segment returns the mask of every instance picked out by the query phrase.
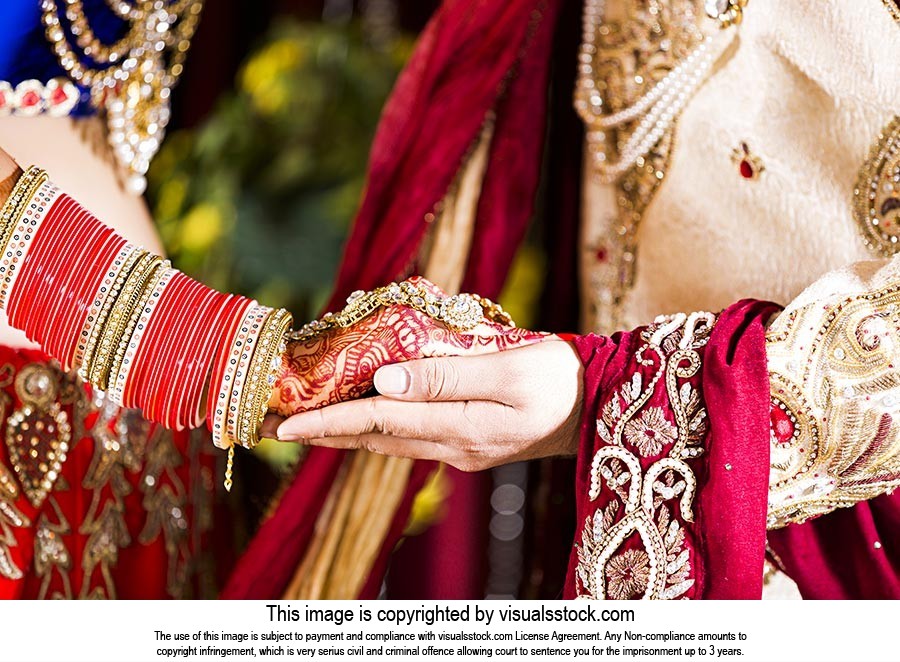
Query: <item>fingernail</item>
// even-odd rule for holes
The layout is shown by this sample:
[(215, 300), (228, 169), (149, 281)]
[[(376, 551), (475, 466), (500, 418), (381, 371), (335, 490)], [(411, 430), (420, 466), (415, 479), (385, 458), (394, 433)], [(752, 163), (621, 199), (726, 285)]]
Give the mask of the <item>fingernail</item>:
[(286, 424), (283, 424), (278, 427), (276, 434), (279, 441), (296, 441), (300, 439), (300, 435), (295, 432)]
[(410, 384), (410, 374), (404, 367), (397, 365), (391, 365), (382, 367), (375, 372), (374, 383), (377, 390), (381, 393), (387, 395), (399, 395), (404, 394), (409, 390)]

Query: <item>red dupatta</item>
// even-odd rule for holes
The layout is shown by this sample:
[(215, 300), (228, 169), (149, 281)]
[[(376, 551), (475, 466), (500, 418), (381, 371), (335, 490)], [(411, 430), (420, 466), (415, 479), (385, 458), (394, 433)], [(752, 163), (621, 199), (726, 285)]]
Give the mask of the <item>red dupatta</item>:
[[(346, 248), (330, 309), (338, 308), (353, 289), (370, 289), (409, 274), (428, 226), (425, 217), (443, 197), (492, 110), (494, 117), (494, 135), (477, 215), (472, 252), (464, 280), (464, 289), (496, 298), (529, 221), (538, 184), (545, 131), (548, 82), (554, 31), (562, 0), (448, 0), (440, 7), (421, 36), (411, 60), (398, 81), (384, 111), (372, 148), (366, 192)], [(271, 517), (265, 521), (238, 564), (222, 594), (226, 598), (268, 598), (281, 595), (309, 544), (316, 520), (345, 452), (313, 448)], [(376, 596), (392, 550), (405, 526), (414, 494), (433, 468), (433, 463), (417, 462), (379, 559), (361, 597)], [(467, 499), (468, 494), (478, 493), (488, 475), (458, 475), (449, 518), (465, 526), (483, 505), (480, 499)], [(470, 558), (462, 558), (459, 589), (453, 597), (481, 597), (477, 582), (466, 584), (466, 565), (470, 576), (484, 547), (483, 538), (469, 530)]]

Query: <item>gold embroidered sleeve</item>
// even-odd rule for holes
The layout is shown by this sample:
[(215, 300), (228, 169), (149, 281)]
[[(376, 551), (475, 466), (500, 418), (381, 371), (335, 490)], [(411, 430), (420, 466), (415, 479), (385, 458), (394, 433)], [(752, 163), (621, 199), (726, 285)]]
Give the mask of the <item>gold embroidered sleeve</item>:
[(846, 270), (826, 275), (797, 298), (770, 326), (766, 340), (771, 389), (771, 449), (768, 528), (777, 528), (876, 497), (900, 484), (900, 262), (900, 257), (887, 261), (860, 263)]

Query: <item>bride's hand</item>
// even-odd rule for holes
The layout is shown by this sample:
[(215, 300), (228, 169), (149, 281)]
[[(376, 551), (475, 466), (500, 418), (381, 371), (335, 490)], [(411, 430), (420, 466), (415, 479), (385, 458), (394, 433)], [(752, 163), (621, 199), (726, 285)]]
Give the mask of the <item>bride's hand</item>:
[[(332, 330), (310, 340), (290, 342), (277, 375), (269, 410), (283, 417), (362, 396), (372, 389), (375, 372), (383, 365), (426, 357), (478, 355), (534, 343), (549, 337), (543, 334), (486, 322), (467, 332), (453, 332), (442, 323), (412, 308), (397, 305), (382, 308), (352, 327)], [(416, 279), (417, 283), (423, 284), (437, 294), (443, 294), (436, 286), (423, 279)], [(264, 430), (273, 427), (271, 420)]]

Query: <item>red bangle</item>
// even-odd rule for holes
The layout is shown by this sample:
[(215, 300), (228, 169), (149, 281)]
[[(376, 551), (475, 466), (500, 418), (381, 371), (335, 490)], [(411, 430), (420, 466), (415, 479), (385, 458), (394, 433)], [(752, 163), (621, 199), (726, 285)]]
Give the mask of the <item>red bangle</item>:
[(172, 375), (174, 383), (172, 392), (175, 396), (168, 401), (166, 420), (174, 423), (175, 429), (184, 429), (188, 418), (187, 409), (189, 401), (193, 399), (193, 392), (203, 387), (191, 381), (190, 377), (199, 358), (198, 353), (200, 349), (198, 336), (202, 333), (210, 306), (215, 303), (217, 292), (205, 287), (197, 287), (192, 298), (188, 303), (186, 309), (191, 323), (184, 329), (182, 346), (178, 352), (173, 366)]
[(205, 385), (205, 377), (208, 373), (211, 360), (213, 331), (215, 326), (218, 322), (228, 296), (218, 292), (212, 291), (213, 295), (208, 301), (202, 316), (198, 321), (197, 327), (198, 331), (192, 343), (194, 347), (193, 355), (186, 378), (186, 383), (192, 385), (191, 390), (183, 397), (180, 418), (181, 424), (186, 427), (195, 427), (203, 422), (199, 412), (202, 396)]
[(217, 425), (216, 426), (217, 401), (223, 388), (223, 379), (230, 352), (242, 320), (251, 303), (250, 301), (241, 297), (236, 299), (233, 306), (229, 311), (216, 343), (212, 364), (206, 414), (207, 426), (215, 441)]
[(149, 285), (150, 289), (142, 300), (138, 318), (124, 354), (121, 365), (113, 386), (112, 396), (114, 400), (128, 407), (134, 407), (140, 404), (130, 400), (134, 374), (133, 369), (137, 362), (137, 357), (143, 346), (143, 341), (147, 328), (160, 299), (172, 277), (176, 272), (165, 262), (160, 271)]
[(74, 366), (74, 358), (76, 346), (80, 332), (84, 325), (97, 287), (102, 280), (107, 267), (119, 251), (121, 240), (111, 229), (104, 239), (103, 245), (95, 259), (89, 259), (86, 268), (86, 276), (80, 284), (80, 288), (75, 293), (75, 302), (70, 313), (70, 319), (64, 335), (66, 344), (60, 359), (67, 370)]
[[(170, 337), (174, 330), (168, 319), (179, 302), (181, 293), (189, 284), (189, 280), (182, 272), (177, 272), (169, 283), (163, 296), (157, 306), (157, 312), (145, 334), (146, 354), (141, 371), (136, 376), (143, 384), (139, 401), (149, 419), (159, 421), (158, 414), (155, 409), (156, 399), (150, 396), (159, 393), (159, 388), (169, 364), (165, 361), (167, 353), (171, 346)], [(165, 370), (159, 367), (166, 366)], [(133, 369), (138, 370), (137, 365)]]
[(27, 206), (8, 243), (0, 269), (2, 276), (0, 283), (0, 308), (6, 308), (13, 295), (20, 275), (23, 262), (27, 257), (37, 232), (41, 227), (46, 216), (58, 202), (61, 194), (59, 190), (48, 182), (44, 182), (39, 188), (33, 199)]
[[(16, 289), (22, 295), (10, 301), (10, 320), (21, 320), (20, 326), (30, 338), (40, 338), (44, 345), (50, 337), (47, 333), (41, 333), (42, 328), (53, 329), (53, 322), (49, 316), (51, 307), (58, 302), (67, 274), (71, 274), (71, 264), (74, 258), (71, 252), (56, 252), (52, 248), (61, 233), (59, 224), (53, 224), (49, 217), (41, 229), (47, 229), (47, 234), (39, 232), (22, 267), (21, 280)], [(73, 233), (81, 235), (86, 229), (86, 224), (75, 223), (71, 225)]]
[[(55, 305), (46, 309), (44, 323), (50, 323), (44, 350), (63, 361), (67, 361), (72, 341), (71, 335), (77, 309), (77, 297), (85, 282), (92, 278), (92, 273), (96, 271), (96, 264), (103, 256), (107, 247), (107, 240), (113, 233), (97, 223), (97, 227), (89, 227), (81, 238), (86, 244), (97, 248), (76, 255), (66, 264), (60, 266), (65, 270), (56, 284), (56, 291), (47, 290), (51, 295), (51, 302), (55, 299)], [(72, 249), (67, 247), (67, 251), (76, 252)]]

